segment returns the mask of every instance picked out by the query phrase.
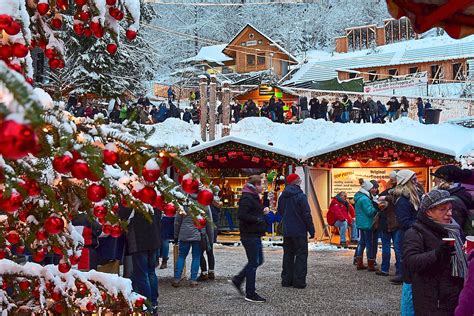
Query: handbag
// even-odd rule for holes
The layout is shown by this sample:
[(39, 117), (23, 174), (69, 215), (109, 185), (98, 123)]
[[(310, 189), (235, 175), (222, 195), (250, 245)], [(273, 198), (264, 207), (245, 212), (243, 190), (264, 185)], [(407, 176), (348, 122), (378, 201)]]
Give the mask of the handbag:
[(207, 234), (200, 230), (200, 235), (201, 237), (200, 242), (200, 246), (202, 251), (210, 251), (211, 249), (211, 248)]

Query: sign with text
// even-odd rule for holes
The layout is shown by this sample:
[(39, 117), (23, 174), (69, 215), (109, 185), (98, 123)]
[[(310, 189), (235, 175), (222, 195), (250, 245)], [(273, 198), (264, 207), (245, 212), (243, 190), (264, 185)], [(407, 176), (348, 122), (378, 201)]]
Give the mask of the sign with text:
[[(398, 168), (335, 168), (331, 170), (331, 178), (332, 182), (331, 191), (332, 197), (342, 191), (346, 192), (351, 198), (360, 189), (359, 179), (370, 180), (376, 180), (379, 184), (379, 192), (386, 190), (386, 185), (389, 180), (389, 175), (393, 170), (400, 169)], [(408, 168), (415, 172), (418, 180), (425, 188), (427, 187), (428, 173), (427, 168)]]
[(412, 75), (408, 75), (404, 77), (400, 78), (401, 77), (389, 79), (371, 82), (365, 83), (364, 88), (364, 93), (374, 93), (389, 90), (425, 85), (427, 84), (428, 80), (427, 72), (417, 73)]

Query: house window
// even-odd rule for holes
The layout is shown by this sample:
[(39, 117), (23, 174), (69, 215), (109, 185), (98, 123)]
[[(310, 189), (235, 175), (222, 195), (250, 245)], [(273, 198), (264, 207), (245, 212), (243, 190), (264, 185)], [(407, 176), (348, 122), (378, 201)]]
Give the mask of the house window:
[(265, 65), (266, 61), (265, 57), (265, 53), (261, 53), (263, 54), (259, 54), (257, 57), (257, 64), (260, 65)]
[(254, 66), (255, 64), (255, 55), (247, 55), (247, 65), (250, 66)]
[(373, 81), (378, 79), (378, 75), (376, 70), (370, 70), (372, 71), (368, 71), (369, 75), (369, 81)]
[(419, 72), (419, 71), (418, 67), (410, 67), (409, 70), (409, 74), (414, 74)]
[(432, 83), (439, 83), (439, 79), (441, 78), (441, 69), (440, 65), (431, 65), (430, 68), (430, 73), (432, 81)]
[(454, 63), (453, 65), (452, 63), (453, 79), (454, 80), (465, 80), (465, 76), (463, 71), (463, 67), (461, 63)]
[(349, 79), (352, 79), (356, 78), (358, 74), (355, 72), (350, 72), (348, 73), (349, 75)]
[(397, 76), (398, 74), (398, 69), (394, 68), (396, 69), (389, 69), (388, 71), (390, 79), (391, 78), (394, 76)]

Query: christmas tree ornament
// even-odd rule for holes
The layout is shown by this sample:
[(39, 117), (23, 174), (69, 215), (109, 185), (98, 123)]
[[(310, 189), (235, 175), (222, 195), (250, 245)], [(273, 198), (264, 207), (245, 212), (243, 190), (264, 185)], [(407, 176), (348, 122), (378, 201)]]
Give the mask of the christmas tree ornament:
[(26, 45), (19, 43), (14, 43), (12, 46), (12, 53), (15, 57), (22, 58), (26, 57), (29, 51), (29, 50)]
[(25, 250), (26, 250), (25, 246), (17, 246), (16, 249), (16, 253), (21, 255), (24, 254)]
[(60, 67), (60, 63), (59, 59), (57, 59), (53, 58), (48, 61), (48, 64), (51, 69), (58, 69)]
[(196, 216), (198, 217), (193, 218), (193, 225), (198, 229), (202, 229), (206, 226), (206, 222), (207, 222), (206, 218), (200, 215)]
[(139, 196), (138, 198), (144, 203), (149, 204), (153, 204), (157, 196), (155, 189), (149, 186), (145, 186), (142, 190), (140, 190)]
[(77, 6), (82, 7), (82, 6), (87, 4), (87, 0), (75, 0), (75, 4), (76, 2)]
[(38, 263), (39, 262), (43, 261), (46, 255), (46, 253), (42, 250), (37, 251), (35, 254), (34, 253), (32, 257), (33, 261)]
[(56, 4), (57, 8), (63, 11), (65, 11), (69, 8), (69, 4), (68, 0), (56, 0)]
[(128, 40), (133, 41), (137, 36), (137, 32), (133, 30), (129, 29), (126, 32), (126, 36)]
[(33, 297), (38, 298), (40, 297), (40, 292), (38, 288), (36, 288), (31, 291), (33, 292), (31, 292)]
[(89, 166), (87, 164), (84, 160), (78, 159), (80, 160), (75, 161), (71, 169), (71, 173), (74, 178), (81, 180), (86, 179), (90, 174)]
[(92, 34), (92, 30), (91, 32), (90, 28), (84, 28), (84, 32), (83, 33), (85, 37), (90, 37)]
[(51, 298), (55, 301), (57, 302), (58, 301), (62, 300), (62, 296), (61, 293), (54, 291), (51, 294)]
[(113, 43), (109, 43), (107, 46), (107, 51), (110, 55), (114, 55), (116, 53), (117, 49), (117, 45)]
[(28, 196), (32, 197), (36, 197), (40, 195), (41, 191), (41, 189), (37, 181), (32, 179), (29, 179), (25, 176), (20, 177), (22, 178), (23, 182), (20, 182), (19, 185), (27, 192)]
[(105, 164), (109, 165), (113, 165), (117, 163), (119, 159), (119, 155), (117, 146), (113, 143), (108, 143), (105, 147), (103, 151), (103, 160)]
[(174, 204), (170, 202), (170, 203), (165, 204), (163, 208), (163, 212), (165, 216), (170, 217), (174, 217), (176, 213), (177, 210), (175, 205)]
[(153, 208), (156, 208), (161, 210), (163, 209), (165, 205), (165, 201), (163, 196), (159, 194), (158, 193), (153, 204), (151, 204)]
[(157, 163), (155, 158), (151, 158), (153, 159), (148, 160), (144, 167), (142, 171), (142, 175), (146, 182), (153, 182), (157, 181), (160, 176), (160, 169), (158, 163)]
[(0, 58), (5, 60), (11, 58), (13, 55), (13, 53), (10, 45), (0, 45)]
[(116, 0), (106, 0), (106, 4), (112, 6), (116, 4)]
[(67, 262), (62, 259), (61, 259), (58, 265), (58, 270), (62, 273), (66, 273), (70, 271), (71, 266)]
[(122, 230), (121, 226), (117, 225), (113, 225), (115, 226), (112, 226), (111, 230), (110, 235), (115, 238), (119, 238), (122, 234)]
[(107, 208), (103, 205), (96, 205), (94, 206), (94, 210), (93, 212), (96, 217), (100, 219), (101, 218), (105, 218), (105, 217), (107, 214)]
[(13, 22), (13, 18), (9, 15), (5, 14), (0, 14), (0, 30), (4, 29)]
[(213, 193), (209, 190), (205, 189), (206, 190), (202, 190), (198, 193), (197, 198), (198, 203), (199, 203), (204, 206), (209, 206), (213, 201), (214, 197)]
[(35, 234), (36, 239), (40, 241), (42, 240), (46, 240), (48, 237), (47, 233), (43, 230), (38, 230)]
[(137, 308), (141, 308), (144, 304), (145, 303), (145, 299), (143, 297), (139, 297), (137, 300), (136, 298), (135, 305)]
[(157, 159), (157, 161), (161, 170), (166, 170), (170, 165), (170, 161), (168, 157), (166, 156), (161, 156), (161, 152), (160, 155)]
[(21, 27), (20, 23), (16, 22), (17, 21), (12, 21), (4, 30), (7, 34), (12, 36), (16, 35), (21, 31)]
[(80, 259), (78, 256), (74, 255), (73, 255), (69, 257), (69, 260), (72, 265), (77, 265), (79, 263)]
[(91, 15), (89, 11), (84, 10), (82, 11), (78, 14), (79, 19), (83, 21), (84, 22), (86, 22), (90, 20)]
[(0, 210), (7, 213), (13, 213), (19, 209), (23, 204), (24, 199), (23, 198), (20, 193), (13, 189), (11, 192), (9, 197), (7, 199), (4, 195), (4, 192), (0, 191)]
[(7, 255), (7, 251), (4, 249), (0, 249), (0, 259), (4, 259)]
[(96, 307), (94, 303), (90, 302), (89, 301), (86, 305), (86, 309), (88, 312), (92, 312), (95, 311)]
[(45, 2), (41, 2), (43, 3), (39, 3), (37, 6), (38, 13), (43, 16), (44, 15), (49, 11), (49, 4)]
[(99, 175), (94, 174), (94, 171), (90, 169), (89, 170), (89, 174), (87, 176), (88, 179), (94, 182), (97, 182), (101, 179), (97, 176)]
[(53, 168), (58, 172), (64, 174), (66, 174), (70, 172), (74, 163), (74, 161), (71, 153), (67, 152), (64, 155), (60, 156), (55, 156), (52, 163), (53, 164)]
[(27, 218), (29, 215), (28, 211), (26, 210), (22, 210), (18, 212), (18, 219), (22, 222), (26, 222)]
[(54, 59), (56, 56), (56, 52), (55, 50), (51, 48), (47, 48), (44, 53), (45, 53), (45, 56), (49, 59)]
[(9, 243), (13, 245), (19, 243), (21, 239), (19, 234), (17, 233), (19, 232), (12, 230), (14, 231), (10, 231), (6, 234), (5, 238)]
[(106, 197), (107, 193), (105, 187), (99, 184), (91, 184), (87, 189), (87, 195), (88, 199), (92, 202), (99, 202), (103, 200)]
[(32, 149), (37, 147), (37, 139), (33, 130), (28, 124), (19, 123), (15, 120), (9, 119), (10, 116), (7, 116), (6, 120), (0, 123), (0, 154), (2, 154), (4, 158), (15, 160), (25, 157)]
[(191, 178), (183, 178), (181, 184), (183, 191), (189, 194), (193, 194), (197, 192), (199, 188), (199, 181), (196, 180)]
[(64, 227), (64, 220), (56, 216), (51, 216), (45, 220), (44, 224), (44, 228), (47, 233), (51, 235), (57, 234), (63, 231)]
[(73, 26), (73, 29), (76, 34), (78, 35), (82, 35), (84, 32), (84, 24), (83, 26), (82, 22), (78, 23), (76, 23), (76, 20)]
[(62, 26), (62, 20), (60, 18), (56, 18), (56, 17), (51, 20), (51, 26), (56, 29), (60, 29)]
[(18, 283), (18, 284), (21, 291), (27, 291), (30, 287), (30, 282), (28, 280), (24, 279), (22, 280)]
[(53, 245), (51, 248), (52, 251), (57, 255), (63, 256), (63, 252), (61, 248), (59, 246)]
[(110, 235), (112, 231), (112, 225), (108, 224), (104, 224), (102, 227), (102, 230), (103, 234), (108, 235)]

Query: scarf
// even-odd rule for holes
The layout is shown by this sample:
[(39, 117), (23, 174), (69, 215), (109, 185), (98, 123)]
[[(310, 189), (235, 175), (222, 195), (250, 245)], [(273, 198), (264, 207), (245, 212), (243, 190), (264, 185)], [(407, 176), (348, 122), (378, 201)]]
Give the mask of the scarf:
[(455, 238), (455, 254), (451, 258), (451, 268), (452, 266), (451, 274), (453, 277), (457, 277), (466, 278), (468, 269), (467, 268), (467, 260), (463, 250), (463, 244), (461, 238), (460, 231), (460, 227), (458, 223), (452, 218), (452, 223), (448, 224), (443, 224), (439, 223), (448, 233), (449, 238)]
[(253, 184), (248, 183), (246, 184), (245, 184), (242, 190), (242, 193), (248, 193), (253, 194), (258, 196), (259, 195), (256, 188)]

